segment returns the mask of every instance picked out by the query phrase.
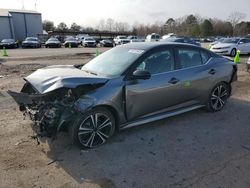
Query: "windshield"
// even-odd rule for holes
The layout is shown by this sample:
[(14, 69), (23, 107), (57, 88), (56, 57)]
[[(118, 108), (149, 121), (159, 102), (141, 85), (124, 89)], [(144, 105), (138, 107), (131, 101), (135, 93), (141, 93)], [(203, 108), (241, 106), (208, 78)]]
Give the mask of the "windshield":
[(50, 38), (49, 41), (58, 41), (58, 39), (54, 38)]
[(12, 39), (4, 39), (0, 42), (14, 42), (14, 40)]
[(26, 38), (26, 41), (38, 41), (38, 39), (36, 38)]
[(163, 39), (163, 41), (172, 42), (180, 42), (178, 41), (183, 39), (172, 37), (168, 37), (170, 38)]
[(225, 39), (220, 42), (222, 43), (238, 43), (239, 39)]
[(130, 49), (122, 47), (118, 47), (110, 50), (98, 56), (82, 67), (82, 70), (89, 72), (94, 74), (107, 76), (114, 77), (121, 75), (144, 51), (142, 50), (134, 49)]
[(95, 39), (91, 38), (85, 38), (85, 41), (93, 41)]
[(67, 38), (66, 41), (78, 41), (74, 38)]
[(128, 39), (124, 36), (121, 36), (118, 38), (123, 39)]

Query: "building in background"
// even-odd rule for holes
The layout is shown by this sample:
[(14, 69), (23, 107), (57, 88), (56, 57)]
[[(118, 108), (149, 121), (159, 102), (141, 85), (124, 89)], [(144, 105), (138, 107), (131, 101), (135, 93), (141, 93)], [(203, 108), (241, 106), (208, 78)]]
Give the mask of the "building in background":
[(0, 40), (5, 39), (13, 38), (13, 39), (21, 41), (25, 39), (27, 37), (38, 37), (36, 36), (43, 33), (42, 22), (41, 13), (35, 11), (23, 10), (4, 9), (0, 9)]

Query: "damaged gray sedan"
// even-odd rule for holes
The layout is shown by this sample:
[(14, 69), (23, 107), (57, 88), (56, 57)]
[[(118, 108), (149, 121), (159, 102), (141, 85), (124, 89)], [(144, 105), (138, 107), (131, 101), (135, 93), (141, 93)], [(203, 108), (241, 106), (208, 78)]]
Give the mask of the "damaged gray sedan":
[(199, 108), (204, 107), (209, 111), (215, 112), (222, 109), (231, 93), (231, 83), (237, 79), (237, 67), (233, 62), (205, 49), (193, 45), (173, 43), (133, 43), (114, 48), (102, 54), (83, 66), (51, 66), (40, 69), (25, 78), (26, 83), (19, 94), (10, 90), (9, 93), (19, 105), (21, 110), (35, 122), (33, 125), (39, 128), (38, 135), (45, 136), (53, 136), (59, 131), (67, 128), (71, 138), (77, 144), (83, 147), (91, 148), (103, 144), (117, 131), (126, 128), (150, 122), (182, 113)]

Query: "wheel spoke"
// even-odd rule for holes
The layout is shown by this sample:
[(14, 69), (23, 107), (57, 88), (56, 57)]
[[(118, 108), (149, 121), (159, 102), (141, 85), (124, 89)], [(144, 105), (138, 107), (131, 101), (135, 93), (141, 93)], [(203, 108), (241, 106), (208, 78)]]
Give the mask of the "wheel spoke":
[(217, 100), (218, 96), (217, 96), (214, 94), (213, 93), (211, 99), (213, 100)]
[(93, 142), (94, 142), (96, 135), (96, 133), (93, 133), (93, 135), (90, 145), (91, 148), (93, 146)]
[(89, 133), (93, 132), (93, 129), (89, 128), (85, 128), (81, 127), (79, 129), (78, 135), (88, 134)]
[(227, 96), (228, 94), (226, 89), (220, 96), (221, 97)]
[(97, 132), (106, 138), (108, 138), (108, 136), (102, 132), (100, 131)]
[(90, 146), (91, 143), (92, 145), (95, 133), (92, 133), (87, 142), (85, 145), (91, 147), (93, 145)]
[(214, 108), (217, 109), (218, 107), (218, 98), (214, 104)]
[(219, 101), (222, 107), (224, 105), (224, 101), (220, 98), (219, 97)]
[(100, 130), (110, 125), (112, 125), (110, 121), (108, 119), (107, 121), (109, 123), (106, 123), (106, 121), (102, 124), (98, 127), (98, 130)]
[(221, 92), (222, 86), (219, 86), (218, 89), (218, 96), (220, 96)]
[(95, 119), (93, 115), (90, 116), (94, 129), (95, 127), (96, 129), (96, 126)]
[(106, 140), (106, 139), (98, 132), (97, 131), (97, 135), (101, 138), (103, 144)]
[(95, 116), (95, 128), (99, 127), (98, 126), (98, 118), (99, 114), (97, 113), (93, 116)]

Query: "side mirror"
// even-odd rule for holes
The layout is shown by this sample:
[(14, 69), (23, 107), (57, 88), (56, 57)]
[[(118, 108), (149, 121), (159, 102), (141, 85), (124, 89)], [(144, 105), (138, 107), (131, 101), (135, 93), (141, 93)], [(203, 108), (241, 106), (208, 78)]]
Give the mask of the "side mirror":
[(135, 79), (141, 79), (145, 80), (150, 78), (151, 76), (151, 75), (148, 71), (142, 70), (137, 70), (133, 72), (132, 78)]

